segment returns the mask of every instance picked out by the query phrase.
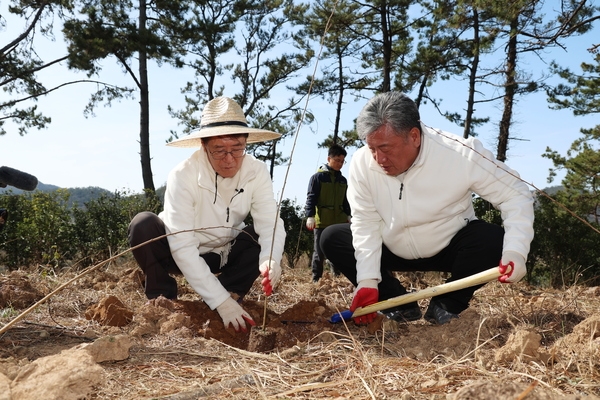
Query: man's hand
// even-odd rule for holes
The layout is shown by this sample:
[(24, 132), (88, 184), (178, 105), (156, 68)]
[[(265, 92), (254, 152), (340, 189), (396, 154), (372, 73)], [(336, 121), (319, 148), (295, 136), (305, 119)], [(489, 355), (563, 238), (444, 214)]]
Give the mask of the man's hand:
[(252, 318), (231, 296), (216, 308), (223, 321), (225, 328), (228, 328), (230, 323), (236, 332), (242, 331), (247, 333), (246, 321), (250, 326), (255, 326), (256, 324)]
[[(368, 280), (364, 280), (359, 282), (354, 294), (354, 297), (350, 309), (353, 313), (358, 308), (367, 306), (378, 302), (379, 295), (378, 292), (378, 282), (372, 278)], [(371, 313), (366, 315), (360, 316), (353, 319), (356, 324), (360, 325), (369, 323), (373, 321), (377, 314), (375, 313)]]
[(315, 219), (314, 217), (308, 217), (306, 221), (306, 228), (311, 231), (314, 230), (316, 224)]
[(500, 260), (499, 270), (502, 275), (497, 279), (503, 283), (514, 283), (518, 282), (525, 276), (527, 271), (524, 257), (518, 253), (511, 251), (507, 251), (503, 253), (501, 261)]
[(281, 267), (278, 262), (273, 260), (269, 260), (262, 263), (259, 267), (260, 272), (263, 277), (261, 283), (266, 296), (270, 296), (274, 288), (276, 288), (280, 280), (281, 274)]

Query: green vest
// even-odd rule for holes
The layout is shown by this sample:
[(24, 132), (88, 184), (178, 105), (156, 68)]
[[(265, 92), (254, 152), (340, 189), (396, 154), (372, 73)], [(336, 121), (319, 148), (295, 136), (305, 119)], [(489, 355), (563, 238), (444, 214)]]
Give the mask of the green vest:
[(315, 220), (316, 228), (324, 228), (332, 224), (348, 222), (348, 216), (343, 210), (343, 201), (346, 195), (347, 188), (347, 184), (345, 183), (336, 182), (334, 173), (330, 171), (331, 182), (321, 182), (320, 187), (320, 192), (316, 207)]

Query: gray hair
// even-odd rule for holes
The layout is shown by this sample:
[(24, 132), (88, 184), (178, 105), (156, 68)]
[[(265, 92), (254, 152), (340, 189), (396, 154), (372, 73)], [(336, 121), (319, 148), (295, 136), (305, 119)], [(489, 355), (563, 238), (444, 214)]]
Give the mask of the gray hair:
[(390, 125), (398, 135), (406, 135), (414, 126), (421, 130), (420, 123), (420, 115), (417, 106), (413, 100), (403, 93), (399, 92), (386, 92), (377, 95), (368, 101), (359, 114), (357, 118), (356, 125), (357, 134), (360, 139), (364, 140), (377, 129), (384, 125)]

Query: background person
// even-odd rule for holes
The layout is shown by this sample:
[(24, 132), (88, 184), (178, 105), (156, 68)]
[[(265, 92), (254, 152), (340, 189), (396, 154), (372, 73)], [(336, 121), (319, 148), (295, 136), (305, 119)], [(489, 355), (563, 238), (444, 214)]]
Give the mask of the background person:
[[(166, 186), (164, 211), (158, 216), (150, 212), (141, 212), (131, 221), (128, 234), (130, 245), (134, 246), (167, 233), (194, 230), (168, 236), (134, 250), (133, 254), (145, 275), (145, 294), (150, 299), (162, 296), (171, 299), (177, 299), (177, 282), (170, 274), (183, 274), (187, 281), (209, 307), (217, 310), (226, 328), (231, 324), (234, 329), (246, 331), (246, 324), (255, 325), (251, 317), (239, 304), (260, 274), (265, 295), (271, 295), (281, 276), (280, 264), (284, 248), (285, 234), (283, 222), (279, 217), (274, 230), (277, 210), (271, 179), (266, 165), (245, 152), (247, 143), (254, 143), (281, 137), (277, 133), (265, 130), (250, 128), (240, 106), (230, 98), (218, 97), (208, 102), (203, 109), (200, 129), (185, 137), (168, 144), (177, 147), (200, 147), (190, 157), (179, 164), (170, 172)], [(252, 216), (254, 226), (245, 226), (244, 221), (248, 214)], [(230, 292), (239, 300), (235, 301)]]
[[(307, 193), (307, 198), (305, 206), (306, 226), (308, 230), (314, 231), (314, 248), (311, 265), (313, 282), (317, 282), (322, 277), (325, 258), (320, 246), (320, 239), (322, 231), (327, 227), (333, 224), (350, 222), (350, 207), (346, 196), (347, 188), (347, 179), (341, 174), (341, 169), (345, 163), (346, 151), (341, 145), (333, 144), (328, 151), (327, 164), (320, 167), (317, 172), (310, 177)], [(335, 268), (332, 272), (339, 274)]]
[[(321, 246), (326, 256), (356, 287), (351, 310), (404, 294), (406, 290), (394, 276), (392, 271), (443, 271), (452, 273), (449, 281), (460, 279), (499, 265), (501, 282), (516, 283), (526, 274), (525, 262), (533, 237), (533, 198), (526, 184), (518, 178), (518, 174), (499, 161), (474, 138), (465, 139), (445, 132), (438, 132), (421, 124), (417, 105), (407, 96), (398, 92), (387, 92), (373, 97), (360, 112), (356, 125), (358, 136), (367, 143), (353, 155), (350, 167), (348, 197), (353, 212), (352, 225), (332, 225), (322, 233)], [(466, 309), (475, 290), (482, 286), (476, 286), (433, 297), (424, 318), (433, 323), (444, 324)], [(504, 228), (477, 219), (472, 204), (473, 192), (492, 203), (501, 212)], [(415, 302), (387, 310), (387, 316), (397, 320), (417, 320), (423, 314)], [(372, 322), (376, 313), (354, 318), (358, 324)]]

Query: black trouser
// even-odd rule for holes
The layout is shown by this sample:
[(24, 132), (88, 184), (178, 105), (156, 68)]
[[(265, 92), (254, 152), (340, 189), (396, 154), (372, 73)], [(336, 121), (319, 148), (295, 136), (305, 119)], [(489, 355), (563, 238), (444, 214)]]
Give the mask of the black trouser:
[[(402, 295), (408, 292), (394, 276), (391, 271), (436, 271), (451, 272), (449, 282), (469, 276), (499, 265), (502, 251), (504, 232), (502, 227), (479, 220), (474, 220), (457, 232), (447, 247), (432, 257), (423, 259), (407, 260), (394, 255), (384, 244), (382, 248), (381, 269), (382, 280), (379, 284), (379, 301)], [(327, 259), (356, 286), (356, 262), (352, 240), (352, 235), (349, 224), (331, 225), (325, 229), (321, 236), (321, 246)], [(479, 285), (440, 295), (435, 297), (435, 301), (448, 311), (457, 314), (466, 309), (475, 291), (483, 285)]]
[[(320, 240), (322, 232), (326, 228), (314, 228), (314, 248), (312, 256), (312, 277), (314, 282), (318, 281), (322, 277), (324, 268), (324, 263), (326, 258), (320, 244)], [(330, 265), (332, 273), (337, 276), (341, 273), (332, 265)]]
[(312, 275), (313, 281), (319, 280), (322, 277), (325, 258), (324, 254), (320, 246), (320, 238), (324, 228), (315, 228), (313, 232), (314, 232), (314, 248), (312, 256)]
[[(226, 264), (221, 268), (221, 256), (215, 253), (208, 253), (200, 255), (206, 262), (213, 273), (219, 273), (218, 278), (225, 289), (242, 297), (249, 291), (260, 272), (258, 266), (260, 247), (257, 241), (258, 237), (252, 226), (246, 226), (233, 242)], [(145, 293), (148, 299), (156, 298), (161, 295), (170, 299), (177, 299), (177, 282), (170, 274), (182, 274), (172, 256), (167, 238), (163, 237), (132, 251), (135, 259), (145, 274)], [(131, 247), (166, 234), (164, 222), (152, 212), (141, 212), (134, 217), (129, 226), (128, 231), (129, 243)]]

